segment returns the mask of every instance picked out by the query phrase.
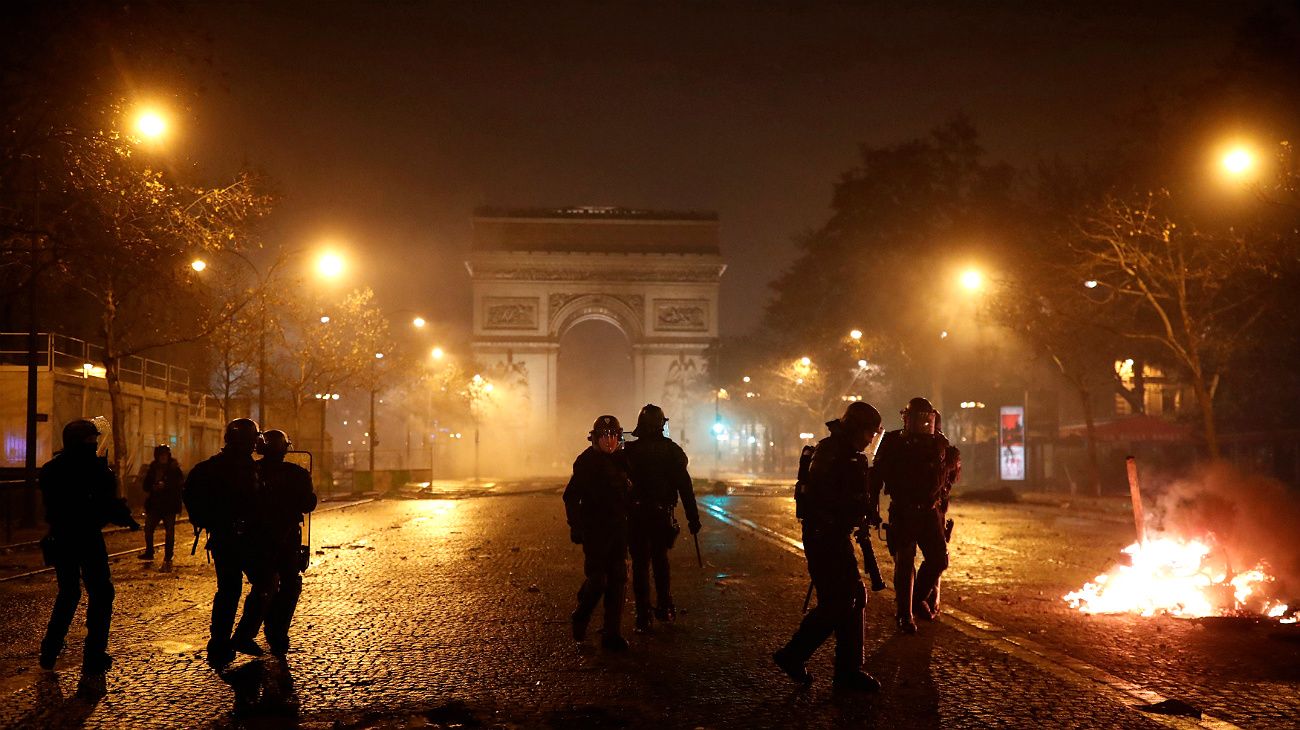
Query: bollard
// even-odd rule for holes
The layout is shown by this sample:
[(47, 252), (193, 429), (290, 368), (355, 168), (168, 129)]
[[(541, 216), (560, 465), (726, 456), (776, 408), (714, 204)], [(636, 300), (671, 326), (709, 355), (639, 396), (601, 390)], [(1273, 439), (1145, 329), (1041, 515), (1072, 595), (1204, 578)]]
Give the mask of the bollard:
[(1135, 456), (1127, 456), (1126, 461), (1127, 472), (1130, 489), (1130, 493), (1138, 544), (1145, 545), (1145, 527), (1142, 501), (1136, 461)]

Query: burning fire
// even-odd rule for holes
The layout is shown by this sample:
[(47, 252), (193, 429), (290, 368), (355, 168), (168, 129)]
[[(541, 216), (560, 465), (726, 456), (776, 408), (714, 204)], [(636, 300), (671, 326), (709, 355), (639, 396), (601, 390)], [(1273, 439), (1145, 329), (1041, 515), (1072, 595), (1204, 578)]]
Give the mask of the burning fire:
[(1133, 613), (1149, 616), (1159, 613), (1185, 618), (1255, 614), (1279, 619), (1284, 623), (1296, 622), (1294, 612), (1289, 612), (1287, 605), (1270, 599), (1268, 590), (1275, 581), (1262, 563), (1247, 571), (1231, 574), (1224, 560), (1215, 556), (1212, 545), (1204, 540), (1160, 537), (1128, 546), (1122, 552), (1129, 556), (1128, 564), (1119, 564), (1063, 598), (1071, 607), (1090, 614)]

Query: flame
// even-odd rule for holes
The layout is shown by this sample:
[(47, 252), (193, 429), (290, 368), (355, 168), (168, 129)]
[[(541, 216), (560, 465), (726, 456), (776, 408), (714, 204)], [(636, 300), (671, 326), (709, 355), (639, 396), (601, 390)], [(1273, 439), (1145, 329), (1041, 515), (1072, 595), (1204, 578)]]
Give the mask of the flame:
[(1090, 614), (1135, 613), (1145, 616), (1164, 614), (1186, 618), (1257, 613), (1289, 623), (1294, 622), (1294, 617), (1288, 617), (1288, 605), (1268, 600), (1267, 593), (1274, 580), (1263, 563), (1247, 571), (1233, 573), (1213, 556), (1213, 546), (1207, 540), (1158, 537), (1143, 543), (1135, 543), (1122, 550), (1129, 558), (1128, 564), (1118, 564), (1081, 588), (1064, 596), (1071, 607)]

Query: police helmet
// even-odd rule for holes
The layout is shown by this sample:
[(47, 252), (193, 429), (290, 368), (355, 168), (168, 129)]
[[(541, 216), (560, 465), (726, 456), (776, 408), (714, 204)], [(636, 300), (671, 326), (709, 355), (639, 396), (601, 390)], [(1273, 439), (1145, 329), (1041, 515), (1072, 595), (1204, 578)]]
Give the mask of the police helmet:
[(844, 413), (839, 420), (841, 427), (853, 432), (861, 432), (874, 433), (879, 429), (882, 421), (881, 415), (876, 408), (863, 401), (853, 401), (847, 407)]
[(910, 400), (907, 405), (900, 413), (903, 418), (903, 430), (910, 434), (934, 434), (937, 428), (936, 426), (938, 414), (928, 399), (921, 397), (915, 397)]
[(258, 445), (257, 451), (264, 455), (283, 455), (288, 452), (292, 444), (288, 436), (284, 431), (276, 429), (266, 431), (262, 434), (263, 440)]
[(88, 444), (90, 439), (98, 439), (100, 432), (94, 422), (86, 419), (76, 419), (66, 424), (62, 432), (62, 440), (65, 448)]
[(665, 415), (663, 409), (653, 404), (646, 404), (638, 415), (637, 424), (631, 435), (641, 438), (654, 435), (663, 436), (664, 428), (669, 419)]
[(224, 441), (226, 445), (244, 448), (255, 448), (260, 438), (260, 432), (258, 424), (250, 418), (238, 418), (231, 421), (225, 426)]
[(623, 435), (623, 430), (617, 418), (611, 415), (603, 415), (596, 419), (587, 440), (594, 441), (598, 438), (603, 435), (609, 434), (621, 439)]

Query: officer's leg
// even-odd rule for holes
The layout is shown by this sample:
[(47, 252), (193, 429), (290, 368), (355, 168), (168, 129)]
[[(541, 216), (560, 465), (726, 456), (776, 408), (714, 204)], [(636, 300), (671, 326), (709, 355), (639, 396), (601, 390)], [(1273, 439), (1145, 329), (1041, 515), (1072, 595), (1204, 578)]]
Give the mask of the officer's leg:
[(226, 548), (221, 548), (211, 551), (217, 579), (217, 590), (213, 600), (210, 633), (210, 650), (214, 645), (224, 648), (229, 644), (233, 625), (243, 587), (243, 573), (240, 567), (238, 555)]
[[(666, 528), (650, 542), (651, 551), (650, 553), (651, 565), (654, 575), (656, 603), (661, 613), (675, 614), (674, 602), (671, 596), (670, 579), (670, 569), (668, 556), (670, 535)], [(669, 621), (674, 617), (670, 614)]]
[(165, 562), (171, 562), (173, 558), (174, 553), (176, 513), (169, 513), (162, 516), (164, 529), (165, 545)]
[(87, 666), (92, 666), (106, 656), (115, 592), (111, 577), (107, 553), (101, 540), (88, 551), (82, 563), (82, 569), (87, 597), (86, 623), (87, 631), (85, 646), (84, 661)]
[(648, 532), (640, 518), (634, 517), (629, 529), (629, 548), (632, 566), (632, 579), (636, 616), (639, 627), (643, 619), (648, 620), (651, 612), (650, 589), (650, 545)]
[(289, 642), (288, 631), (300, 597), (302, 588), (302, 575), (297, 571), (296, 560), (281, 560), (278, 572), (278, 589), (272, 600), (265, 619), (265, 635), (273, 653), (282, 656), (287, 653)]
[(616, 637), (621, 637), (621, 618), (624, 601), (627, 576), (627, 567), (624, 555), (624, 548), (620, 543), (616, 550), (611, 549), (605, 560), (606, 579), (603, 597), (604, 603), (604, 633), (603, 642), (608, 643)]
[(595, 546), (584, 542), (584, 581), (578, 592), (578, 604), (572, 616), (575, 638), (580, 640), (580, 634), (585, 635), (585, 629), (592, 613), (606, 591), (606, 574)]
[[(943, 527), (943, 514), (934, 510), (924, 514), (923, 519), (918, 521), (916, 538), (923, 556), (923, 561), (917, 573), (915, 592), (918, 602), (936, 592), (941, 575), (948, 565), (949, 557)], [(924, 617), (929, 614), (934, 605), (930, 604), (918, 607)]]
[(263, 622), (272, 600), (277, 591), (277, 573), (269, 563), (264, 560), (259, 560), (246, 565), (244, 571), (249, 580), (250, 590), (245, 600), (243, 612), (234, 633), (233, 641), (237, 649), (256, 655), (261, 651), (255, 649), (255, 638)]
[[(41, 665), (46, 668), (52, 668), (55, 660), (63, 647), (65, 639), (81, 596), (81, 565), (74, 555), (66, 554), (60, 557), (55, 567), (58, 590), (45, 636), (41, 644)], [(68, 546), (61, 546), (64, 551), (68, 550)]]
[(915, 574), (915, 560), (917, 547), (915, 523), (909, 516), (899, 519), (891, 515), (891, 532), (895, 542), (895, 562), (894, 585), (896, 593), (897, 618), (901, 621), (912, 622), (912, 602)]
[(830, 536), (805, 529), (803, 535), (810, 575), (816, 591), (816, 606), (804, 616), (796, 632), (781, 653), (799, 665), (805, 663), (822, 643), (828, 638), (852, 606), (852, 597), (849, 586), (844, 579), (842, 562), (836, 542), (844, 542), (851, 551), (852, 542), (846, 537)]
[(160, 519), (160, 515), (153, 511), (146, 511), (144, 530), (145, 551), (140, 555), (140, 559), (150, 559), (153, 557), (155, 532)]
[(846, 584), (850, 600), (848, 607), (840, 616), (835, 628), (836, 645), (834, 662), (835, 674), (841, 676), (860, 671), (863, 663), (865, 606), (867, 601), (866, 590), (859, 575), (855, 555), (850, 551), (847, 556), (841, 558), (839, 571), (843, 573), (840, 579)]

